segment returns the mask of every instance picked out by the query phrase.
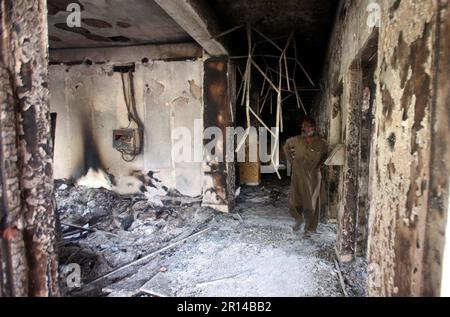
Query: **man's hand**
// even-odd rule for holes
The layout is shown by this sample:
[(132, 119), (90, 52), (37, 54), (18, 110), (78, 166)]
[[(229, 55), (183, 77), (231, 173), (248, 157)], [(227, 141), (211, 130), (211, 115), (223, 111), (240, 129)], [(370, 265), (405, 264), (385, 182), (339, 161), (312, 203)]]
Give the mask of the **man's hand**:
[(295, 158), (295, 149), (291, 148), (290, 147), (289, 152), (290, 156), (293, 161)]

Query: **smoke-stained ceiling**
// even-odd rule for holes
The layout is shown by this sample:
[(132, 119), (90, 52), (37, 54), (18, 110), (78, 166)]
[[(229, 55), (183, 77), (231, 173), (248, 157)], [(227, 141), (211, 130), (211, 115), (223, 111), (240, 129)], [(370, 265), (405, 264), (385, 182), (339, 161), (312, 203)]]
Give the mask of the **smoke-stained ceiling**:
[(339, 1), (337, 0), (229, 0), (211, 0), (207, 2), (212, 6), (221, 21), (229, 27), (249, 22), (259, 22), (258, 26), (260, 30), (270, 36), (276, 37), (288, 34), (292, 31), (310, 41), (321, 41), (322, 36), (327, 35), (334, 18), (334, 12)]
[[(194, 42), (193, 38), (179, 25), (154, 0), (48, 0), (50, 48), (78, 48), (124, 46), (131, 45)], [(290, 33), (295, 32), (296, 46), (299, 58), (315, 84), (320, 80), (331, 31), (339, 0), (188, 0), (197, 7), (209, 5), (211, 10), (211, 20), (216, 22), (222, 31), (249, 23), (255, 28), (275, 41), (280, 47), (284, 47)], [(230, 55), (246, 55), (248, 51), (245, 26), (219, 39), (229, 44)], [(81, 8), (82, 26), (77, 28), (68, 27), (66, 21), (69, 14), (66, 10), (69, 3), (78, 3)], [(312, 106), (319, 87), (314, 84), (314, 89), (302, 91), (301, 96), (308, 109)], [(256, 54), (276, 55), (280, 53), (267, 41), (258, 45)], [(296, 77), (297, 83), (300, 87), (311, 88), (311, 81), (298, 70)], [(296, 110), (295, 97), (285, 101), (286, 107)], [(269, 61), (269, 67), (278, 68), (277, 59)], [(267, 66), (267, 61), (261, 59), (255, 59), (260, 66)], [(261, 36), (254, 34), (254, 41), (262, 41)], [(235, 61), (242, 64), (241, 70), (245, 65), (245, 59)], [(292, 45), (287, 55), (293, 56)]]
[[(176, 23), (152, 0), (48, 0), (48, 18), (50, 42), (50, 48), (78, 48), (101, 47), (147, 44), (173, 43), (190, 42), (194, 40)], [(81, 27), (71, 28), (67, 26), (67, 18), (70, 13), (66, 11), (69, 4), (74, 3), (80, 5), (82, 23)]]
[[(48, 0), (50, 48), (69, 48), (102, 47), (159, 43), (176, 43), (194, 41), (158, 4), (151, 0)], [(211, 6), (216, 15), (223, 30), (242, 24), (253, 22), (260, 31), (272, 38), (287, 36), (290, 32), (294, 31), (304, 55), (321, 55), (326, 49), (327, 42), (338, 0), (209, 0), (204, 2)], [(71, 28), (67, 26), (67, 18), (70, 13), (66, 11), (70, 3), (78, 4), (81, 9), (82, 27)], [(228, 35), (226, 40), (231, 43), (233, 51), (245, 50), (245, 32), (242, 30)]]

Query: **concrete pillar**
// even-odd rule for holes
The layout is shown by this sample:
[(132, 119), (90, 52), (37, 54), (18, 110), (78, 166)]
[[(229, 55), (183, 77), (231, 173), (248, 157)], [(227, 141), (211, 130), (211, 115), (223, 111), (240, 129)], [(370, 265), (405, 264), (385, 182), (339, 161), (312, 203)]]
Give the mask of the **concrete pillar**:
[(53, 150), (50, 127), (48, 80), (48, 52), (47, 9), (46, 0), (18, 0), (12, 1), (0, 0), (0, 19), (3, 27), (0, 51), (0, 92), (1, 114), (0, 136), (1, 172), (0, 177), (2, 206), (0, 216), (1, 249), (0, 254), (0, 296), (59, 296), (58, 278), (58, 265), (55, 244), (56, 236), (55, 213), (53, 193), (53, 169), (52, 154)]
[(338, 227), (337, 250), (341, 261), (346, 262), (352, 261), (354, 257), (356, 244), (356, 225), (358, 217), (358, 181), (360, 137), (361, 113), (361, 91), (360, 87), (362, 84), (362, 75), (360, 70), (350, 70), (348, 74), (348, 84), (346, 88), (348, 91), (348, 113), (345, 125), (346, 127), (345, 137), (346, 153), (346, 160), (341, 180), (342, 192), (340, 206), (338, 216)]
[[(234, 126), (235, 98), (235, 82), (234, 69), (231, 65), (226, 57), (213, 57), (206, 60), (204, 64), (204, 129), (213, 128), (218, 128), (222, 134), (220, 137), (216, 136), (215, 151), (211, 156), (205, 150), (204, 165), (203, 205), (224, 212), (229, 212), (233, 210), (235, 202), (235, 166), (234, 162), (227, 162), (226, 151), (227, 147), (232, 140), (228, 138), (227, 132), (226, 128)], [(210, 138), (205, 138), (204, 143), (205, 149), (213, 142)]]

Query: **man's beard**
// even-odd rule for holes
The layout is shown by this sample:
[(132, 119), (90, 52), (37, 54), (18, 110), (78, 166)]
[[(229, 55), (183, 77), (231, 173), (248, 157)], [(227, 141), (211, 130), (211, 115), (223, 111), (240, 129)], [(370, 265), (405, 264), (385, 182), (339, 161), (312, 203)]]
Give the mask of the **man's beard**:
[(302, 131), (302, 135), (306, 137), (316, 136), (315, 135), (315, 131), (308, 132), (304, 131)]

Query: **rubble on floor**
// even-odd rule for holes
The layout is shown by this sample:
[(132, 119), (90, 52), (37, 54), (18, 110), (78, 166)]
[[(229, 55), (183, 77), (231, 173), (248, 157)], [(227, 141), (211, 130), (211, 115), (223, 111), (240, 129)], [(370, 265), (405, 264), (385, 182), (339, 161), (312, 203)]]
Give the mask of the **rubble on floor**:
[(365, 259), (358, 256), (353, 262), (349, 263), (342, 263), (340, 266), (344, 280), (345, 280), (346, 286), (347, 291), (350, 297), (364, 297), (365, 295), (366, 284), (365, 282), (367, 278), (367, 263)]
[[(293, 222), (287, 212), (288, 184), (270, 183), (257, 187), (243, 187), (238, 198), (236, 211), (231, 214), (218, 213), (208, 208), (203, 208), (199, 199), (185, 197), (173, 191), (161, 199), (163, 206), (156, 206), (143, 195), (122, 196), (104, 189), (92, 189), (58, 182), (55, 186), (58, 211), (63, 228), (64, 239), (60, 249), (60, 262), (63, 268), (71, 263), (80, 264), (82, 277), (81, 288), (64, 289), (66, 296), (215, 296), (344, 296), (334, 262), (335, 225), (320, 224), (318, 234), (304, 240), (300, 233), (292, 231)], [(351, 265), (341, 265), (348, 295), (353, 296), (364, 296), (364, 262), (359, 260)], [(67, 274), (62, 273), (61, 279), (63, 286), (67, 285)]]
[[(58, 181), (55, 186), (55, 193), (59, 217), (63, 230), (63, 239), (60, 249), (60, 263), (63, 267), (71, 263), (80, 264), (82, 276), (82, 285), (87, 285), (91, 281), (117, 268), (127, 264), (172, 241), (177, 238), (191, 234), (209, 222), (215, 214), (211, 210), (200, 208), (200, 201), (196, 198), (185, 197), (172, 193), (160, 199), (164, 202), (164, 206), (156, 206), (143, 195), (123, 196), (103, 188), (95, 189), (70, 184)], [(92, 288), (67, 290), (67, 295), (86, 296), (101, 295), (101, 283)], [(64, 271), (61, 277), (63, 288), (66, 284)]]

